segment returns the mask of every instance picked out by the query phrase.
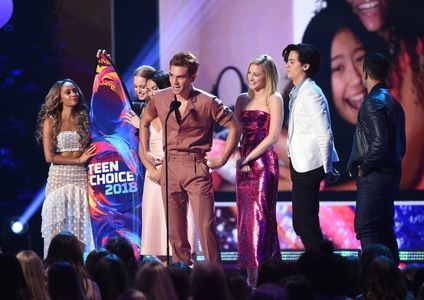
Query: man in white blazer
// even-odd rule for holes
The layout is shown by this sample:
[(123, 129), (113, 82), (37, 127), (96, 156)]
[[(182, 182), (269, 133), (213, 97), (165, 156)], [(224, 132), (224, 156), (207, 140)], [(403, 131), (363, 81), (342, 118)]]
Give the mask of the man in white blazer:
[(286, 63), (287, 77), (292, 81), (294, 86), (290, 93), (287, 149), (290, 162), (292, 189), (293, 226), (296, 233), (301, 239), (306, 250), (318, 250), (324, 240), (319, 221), (319, 195), (320, 185), (323, 180), (334, 181), (340, 176), (333, 166), (333, 162), (338, 162), (338, 156), (334, 146), (333, 136), (327, 99), (321, 89), (310, 78), (319, 72), (320, 54), (316, 47), (306, 44), (290, 44), (284, 49), (282, 54)]

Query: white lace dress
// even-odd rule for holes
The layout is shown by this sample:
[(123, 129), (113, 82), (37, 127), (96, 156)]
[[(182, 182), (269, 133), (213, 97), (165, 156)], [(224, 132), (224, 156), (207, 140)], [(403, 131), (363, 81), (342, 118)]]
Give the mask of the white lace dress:
[[(49, 170), (46, 189), (46, 197), (42, 209), (42, 219), (41, 230), (44, 241), (44, 257), (47, 257), (48, 248), (53, 237), (58, 233), (62, 231), (68, 231), (74, 234), (85, 246), (84, 253), (87, 254), (95, 248), (94, 243), (91, 224), (88, 199), (87, 172), (85, 165), (61, 165), (51, 163)], [(74, 151), (82, 151), (78, 133), (73, 131), (63, 131), (58, 134), (57, 139), (57, 152)]]

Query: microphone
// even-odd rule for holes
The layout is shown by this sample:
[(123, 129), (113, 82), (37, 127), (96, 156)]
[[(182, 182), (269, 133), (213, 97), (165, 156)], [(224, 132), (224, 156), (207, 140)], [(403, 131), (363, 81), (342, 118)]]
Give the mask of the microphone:
[(167, 265), (169, 266), (170, 261), (169, 246), (169, 197), (168, 193), (169, 193), (168, 165), (168, 120), (172, 112), (176, 111), (175, 112), (176, 117), (178, 123), (178, 116), (179, 114), (178, 109), (182, 103), (179, 100), (178, 102), (174, 94), (174, 99), (170, 103), (169, 110), (165, 119), (164, 130), (164, 135), (165, 169), (165, 200), (166, 206), (165, 204), (166, 226), (166, 234), (167, 238), (166, 247)]

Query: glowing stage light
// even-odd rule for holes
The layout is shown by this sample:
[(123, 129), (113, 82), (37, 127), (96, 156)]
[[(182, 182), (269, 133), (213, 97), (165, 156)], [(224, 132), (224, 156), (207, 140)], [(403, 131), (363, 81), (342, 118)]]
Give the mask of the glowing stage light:
[(19, 235), (20, 234), (24, 234), (24, 224), (21, 223), (21, 222), (14, 220), (12, 220), (10, 224), (10, 228), (12, 232)]

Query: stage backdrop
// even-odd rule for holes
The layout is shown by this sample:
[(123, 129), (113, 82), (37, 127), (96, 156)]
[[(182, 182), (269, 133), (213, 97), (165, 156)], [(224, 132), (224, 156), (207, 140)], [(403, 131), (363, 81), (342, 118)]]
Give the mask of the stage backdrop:
[[(402, 189), (424, 190), (424, 106), (422, 102), (424, 98), (424, 67), (422, 63), (424, 56), (424, 38), (418, 30), (424, 27), (405, 26), (419, 22), (423, 18), (413, 19), (407, 17), (424, 9), (424, 1), (414, 1), (415, 7), (403, 6), (392, 23), (399, 34), (389, 41), (384, 39), (380, 32), (389, 26), (388, 15), (384, 16), (382, 29), (370, 28), (367, 20), (376, 24), (376, 20), (369, 20), (359, 12), (353, 1), (277, 0), (228, 1), (224, 0), (160, 0), (159, 5), (159, 29), (160, 67), (168, 71), (170, 58), (178, 51), (190, 50), (199, 58), (200, 66), (195, 86), (217, 95), (226, 105), (233, 105), (238, 95), (247, 90), (245, 75), (249, 63), (256, 55), (267, 54), (274, 58), (280, 72), (281, 83), (280, 88), (284, 98), (286, 107), (285, 120), (288, 115), (287, 109), (288, 95), (291, 85), (287, 80), (285, 66), (281, 53), (288, 44), (302, 42), (316, 45), (321, 51), (321, 70), (314, 79), (322, 89), (328, 100), (330, 109), (336, 148), (341, 161), (335, 166), (341, 172), (341, 180), (333, 186), (325, 186), (325, 190), (356, 190), (356, 185), (346, 172), (346, 164), (350, 155), (357, 114), (366, 92), (361, 82), (362, 64), (366, 51), (377, 51), (387, 54), (393, 67), (389, 81), (390, 88), (404, 108), (406, 116), (407, 152), (403, 162)], [(277, 152), (280, 164), (280, 174), (279, 191), (291, 191), (286, 145), (287, 128), (283, 127), (277, 146)], [(215, 188), (219, 191), (234, 191), (235, 162), (230, 160), (226, 167), (215, 172)], [(388, 12), (396, 11), (395, 1), (389, 1)], [(218, 144), (213, 151), (218, 154), (223, 148)], [(225, 132), (216, 136), (225, 140)], [(376, 6), (373, 10), (378, 11), (382, 6)]]

